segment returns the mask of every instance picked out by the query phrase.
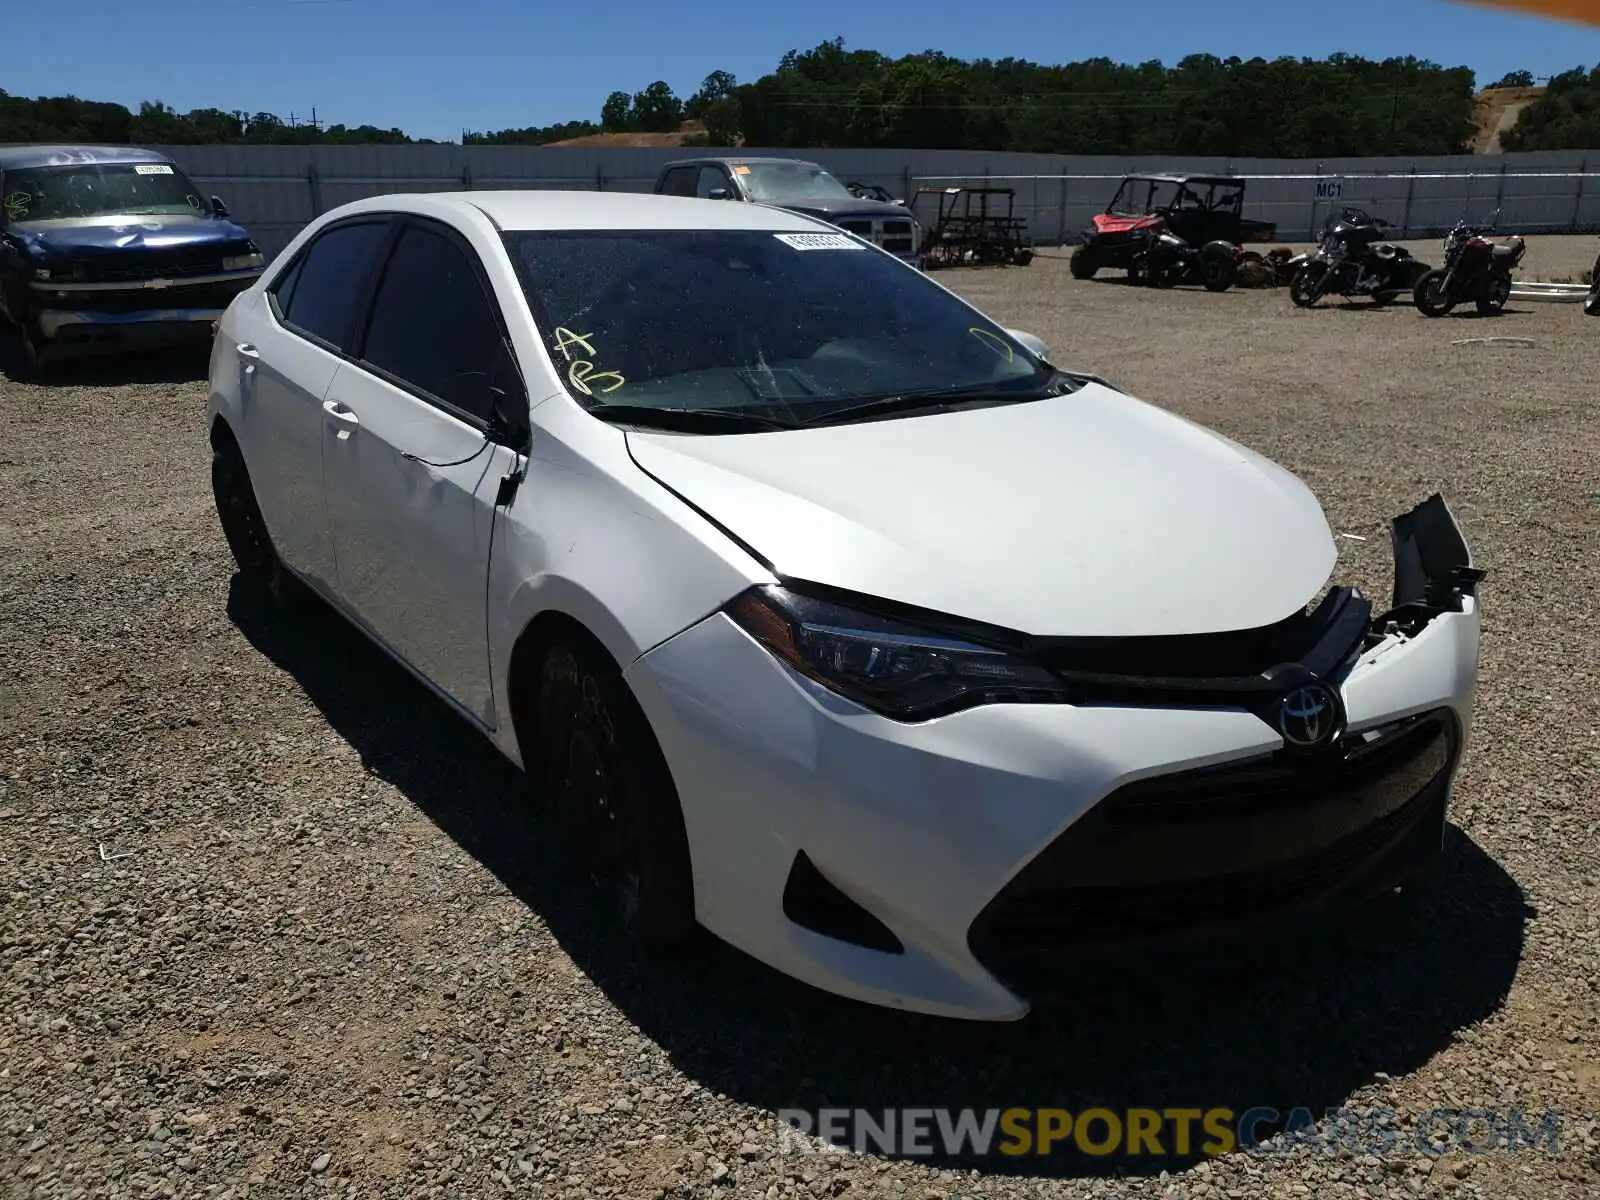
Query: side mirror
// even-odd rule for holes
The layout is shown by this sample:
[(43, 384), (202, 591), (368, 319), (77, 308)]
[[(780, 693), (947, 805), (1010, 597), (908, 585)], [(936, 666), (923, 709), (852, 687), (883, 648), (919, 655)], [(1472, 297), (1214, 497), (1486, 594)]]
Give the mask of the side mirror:
[(1007, 333), (1037, 357), (1045, 361), (1049, 361), (1049, 350), (1045, 343), (1035, 335), (1027, 332), (1008, 328)]
[(531, 433), (528, 405), (520, 374), (517, 370), (509, 348), (503, 348), (491, 373), (489, 384), (490, 404), (487, 432), (490, 440), (518, 451), (525, 451), (530, 443)]
[(728, 200), (731, 194), (727, 188), (713, 188), (708, 193), (708, 198), (714, 200)]
[(213, 195), (211, 198), (211, 205), (214, 215), (219, 218), (226, 218), (230, 215), (230, 211), (220, 197)]

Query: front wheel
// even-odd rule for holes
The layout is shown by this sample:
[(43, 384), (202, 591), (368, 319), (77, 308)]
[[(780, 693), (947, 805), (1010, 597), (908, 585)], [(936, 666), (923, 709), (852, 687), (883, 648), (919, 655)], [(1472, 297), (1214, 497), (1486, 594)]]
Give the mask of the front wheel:
[(695, 927), (692, 872), (682, 812), (665, 760), (640, 708), (608, 656), (584, 643), (576, 641), (556, 643), (544, 656), (537, 683), (538, 746), (546, 793), (583, 866), (614, 909), (619, 922), (649, 948), (663, 949), (681, 942)]
[(1483, 293), (1476, 300), (1476, 309), (1480, 315), (1491, 316), (1500, 314), (1509, 300), (1512, 284), (1509, 274), (1497, 272), (1488, 280)]
[(1437, 269), (1423, 275), (1416, 284), (1413, 295), (1414, 304), (1418, 311), (1429, 317), (1444, 317), (1454, 308), (1455, 303), (1447, 284), (1447, 270)]
[(1211, 259), (1202, 264), (1202, 283), (1206, 290), (1216, 293), (1226, 292), (1233, 287), (1239, 274), (1236, 263), (1221, 259)]
[(1069, 269), (1074, 279), (1085, 280), (1093, 279), (1098, 269), (1098, 264), (1085, 247), (1079, 247), (1069, 258)]
[(1294, 276), (1290, 284), (1290, 299), (1295, 306), (1305, 308), (1313, 307), (1321, 297), (1325, 268), (1308, 266), (1300, 269)]

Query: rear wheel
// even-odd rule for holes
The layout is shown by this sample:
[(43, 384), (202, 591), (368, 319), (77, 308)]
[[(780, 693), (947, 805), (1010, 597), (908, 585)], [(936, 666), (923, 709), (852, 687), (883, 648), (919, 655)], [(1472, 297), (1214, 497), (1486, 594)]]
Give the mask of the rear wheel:
[(1099, 265), (1085, 247), (1080, 247), (1069, 257), (1069, 270), (1074, 278), (1080, 280), (1094, 279)]
[(665, 948), (683, 940), (695, 927), (690, 859), (682, 814), (666, 763), (643, 715), (615, 667), (603, 653), (579, 640), (558, 642), (544, 656), (537, 682), (538, 745), (546, 793), (586, 870), (626, 928), (651, 948)]
[(1486, 316), (1497, 315), (1501, 313), (1509, 300), (1512, 284), (1509, 274), (1496, 273), (1490, 278), (1483, 294), (1475, 301), (1478, 314)]
[(241, 578), (248, 584), (259, 589), (276, 604), (286, 605), (304, 596), (303, 586), (282, 564), (273, 544), (254, 492), (250, 477), (236, 442), (227, 434), (219, 434), (214, 444), (211, 474), (214, 500), (220, 524)]
[(1413, 297), (1415, 306), (1419, 312), (1428, 317), (1441, 317), (1447, 315), (1455, 306), (1446, 284), (1447, 272), (1443, 269), (1436, 269), (1425, 274), (1419, 279), (1415, 287)]

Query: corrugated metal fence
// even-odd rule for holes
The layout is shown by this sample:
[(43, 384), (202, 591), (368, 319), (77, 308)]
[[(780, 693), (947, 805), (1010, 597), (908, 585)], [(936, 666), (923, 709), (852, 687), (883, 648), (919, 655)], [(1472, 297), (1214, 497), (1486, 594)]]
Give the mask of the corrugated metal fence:
[[(1125, 170), (1240, 174), (1250, 179), (1245, 214), (1276, 222), (1283, 241), (1307, 241), (1336, 204), (1357, 204), (1392, 222), (1400, 237), (1432, 237), (1463, 217), (1484, 223), (1499, 208), (1501, 233), (1574, 232), (1600, 229), (1600, 153), (1552, 153), (1400, 159), (1288, 160), (1152, 157), (1129, 158), (874, 149), (764, 152), (816, 160), (845, 180), (876, 184), (909, 199), (918, 188), (987, 182), (1016, 189), (1016, 209), (1040, 244), (1067, 243), (1107, 202)], [(164, 146), (203, 187), (222, 196), (270, 253), (277, 253), (304, 224), (328, 209), (357, 198), (394, 192), (519, 188), (650, 191), (662, 163), (696, 151), (603, 147), (315, 146)]]

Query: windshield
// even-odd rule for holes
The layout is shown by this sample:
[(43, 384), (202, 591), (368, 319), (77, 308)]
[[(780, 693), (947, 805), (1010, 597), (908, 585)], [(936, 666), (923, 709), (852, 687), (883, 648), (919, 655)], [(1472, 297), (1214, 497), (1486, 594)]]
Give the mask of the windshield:
[(762, 202), (781, 204), (812, 200), (855, 199), (849, 189), (826, 171), (813, 164), (798, 162), (740, 164), (734, 167), (753, 199)]
[(1178, 198), (1180, 189), (1173, 181), (1142, 179), (1125, 179), (1108, 208), (1109, 214), (1127, 216), (1143, 216), (1158, 209), (1172, 206)]
[(572, 395), (584, 404), (765, 413), (803, 421), (865, 399), (944, 389), (989, 388), (1006, 392), (1040, 387), (1058, 376), (1001, 329), (919, 273), (843, 234), (748, 231), (613, 231), (509, 232), (504, 238), (552, 358)]
[(187, 215), (207, 212), (194, 184), (169, 164), (161, 163), (122, 164), (82, 164), (10, 170), (5, 173), (3, 204), (7, 219), (14, 221), (35, 221), (131, 214)]

